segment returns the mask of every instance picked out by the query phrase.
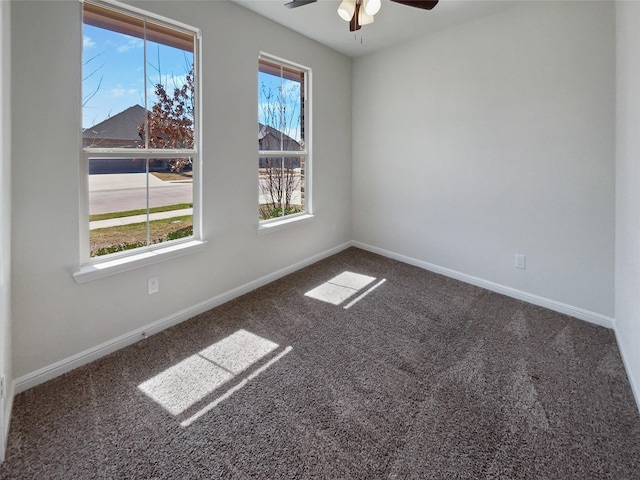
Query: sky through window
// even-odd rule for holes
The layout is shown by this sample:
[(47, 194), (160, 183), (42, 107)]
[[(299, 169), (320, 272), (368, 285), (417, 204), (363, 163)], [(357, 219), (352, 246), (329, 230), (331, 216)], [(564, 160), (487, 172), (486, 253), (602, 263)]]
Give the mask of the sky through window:
[[(97, 124), (135, 105), (145, 106), (145, 84), (144, 41), (139, 38), (110, 30), (89, 25), (85, 23), (83, 27), (83, 103), (82, 127), (87, 128)], [(155, 84), (162, 83), (169, 92), (182, 86), (194, 60), (193, 53), (147, 40), (147, 63), (146, 67), (147, 85), (147, 106), (148, 110), (156, 101), (154, 90)]]

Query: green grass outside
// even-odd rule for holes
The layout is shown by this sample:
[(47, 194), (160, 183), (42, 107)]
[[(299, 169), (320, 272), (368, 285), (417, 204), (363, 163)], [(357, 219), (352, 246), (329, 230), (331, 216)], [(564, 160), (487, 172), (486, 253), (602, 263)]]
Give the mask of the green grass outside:
[[(147, 209), (140, 209), (136, 210), (133, 210), (90, 215), (89, 220), (91, 221), (95, 221), (126, 217), (145, 214), (147, 213)], [(156, 213), (177, 210), (192, 208), (192, 204), (188, 203), (183, 204), (178, 204), (159, 207), (154, 207), (149, 209), (149, 213)]]
[[(147, 222), (138, 223), (119, 226), (96, 229), (90, 231), (90, 241), (91, 257), (111, 252), (107, 250), (120, 245), (140, 246), (146, 242), (146, 233)], [(157, 243), (169, 240), (171, 235), (186, 229), (192, 228), (193, 221), (193, 217), (190, 215), (152, 221), (149, 222), (150, 234), (151, 243)]]

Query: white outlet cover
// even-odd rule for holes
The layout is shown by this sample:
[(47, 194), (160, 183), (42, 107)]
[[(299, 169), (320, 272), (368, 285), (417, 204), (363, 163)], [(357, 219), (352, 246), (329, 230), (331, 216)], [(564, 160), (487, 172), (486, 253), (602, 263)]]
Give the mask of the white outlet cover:
[(526, 259), (525, 255), (519, 254), (515, 254), (515, 267), (519, 269), (526, 269)]
[(149, 295), (154, 294), (159, 292), (159, 281), (158, 277), (153, 277), (148, 279), (148, 293)]

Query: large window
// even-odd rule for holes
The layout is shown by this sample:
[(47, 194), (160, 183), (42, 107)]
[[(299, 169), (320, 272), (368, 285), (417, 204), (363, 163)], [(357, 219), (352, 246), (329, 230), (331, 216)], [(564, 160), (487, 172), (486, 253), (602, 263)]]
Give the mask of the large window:
[(199, 150), (198, 63), (198, 35), (196, 30), (136, 9), (99, 1), (86, 1), (82, 4), (83, 14), (82, 102), (82, 156), (86, 182), (82, 207), (82, 264), (90, 264), (120, 256), (128, 256), (146, 250), (150, 251), (171, 242), (184, 242), (199, 237), (198, 193), (200, 154)]
[(310, 213), (310, 136), (308, 118), (310, 109), (309, 94), (310, 73), (308, 69), (262, 53), (259, 58), (258, 101), (258, 160), (259, 218), (262, 223), (278, 221), (284, 217)]

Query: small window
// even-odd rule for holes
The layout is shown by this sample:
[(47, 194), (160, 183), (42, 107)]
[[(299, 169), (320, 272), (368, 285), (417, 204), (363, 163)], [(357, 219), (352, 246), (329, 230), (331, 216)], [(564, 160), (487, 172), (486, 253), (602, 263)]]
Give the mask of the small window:
[(259, 58), (258, 93), (258, 167), (259, 221), (264, 222), (277, 221), (286, 216), (310, 213), (310, 187), (309, 183), (310, 161), (310, 137), (308, 117), (310, 106), (309, 94), (310, 70), (262, 53)]
[(86, 1), (82, 4), (83, 16), (82, 100), (82, 161), (87, 180), (82, 208), (81, 260), (83, 264), (93, 263), (105, 256), (124, 256), (153, 248), (164, 242), (183, 242), (199, 236), (197, 193), (198, 189), (200, 154), (198, 147), (199, 128), (198, 115), (198, 35), (196, 30), (136, 9), (128, 9), (105, 2)]

